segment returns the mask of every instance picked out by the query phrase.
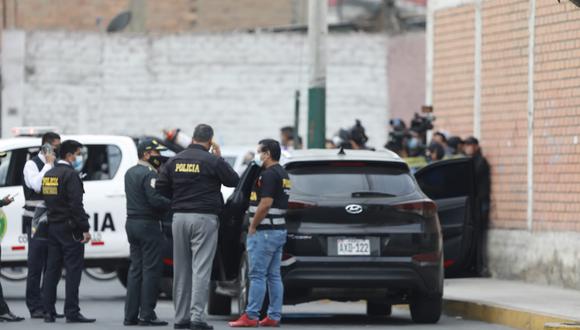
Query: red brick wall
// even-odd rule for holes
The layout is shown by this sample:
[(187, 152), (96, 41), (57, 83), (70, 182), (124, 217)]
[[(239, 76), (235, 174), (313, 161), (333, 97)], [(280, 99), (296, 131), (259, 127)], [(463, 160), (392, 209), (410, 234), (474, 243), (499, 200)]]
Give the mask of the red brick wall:
[(390, 118), (402, 118), (405, 122), (409, 123), (414, 113), (421, 111), (421, 107), (425, 101), (425, 50), (426, 42), (424, 32), (418, 33), (410, 33), (394, 37), (388, 39), (387, 58), (388, 96)]
[(580, 146), (579, 142), (580, 136), (580, 10), (567, 1), (561, 3), (546, 1), (537, 1), (536, 16), (535, 81), (534, 168), (534, 229), (547, 230), (580, 231)]
[[(219, 0), (147, 0), (146, 19), (146, 27), (148, 31), (157, 32), (210, 31), (223, 31), (248, 28), (291, 25), (295, 18), (294, 5), (294, 0), (239, 0), (235, 1)], [(0, 22), (2, 27), (30, 30), (49, 30), (56, 29), (90, 31), (103, 31), (116, 15), (130, 7), (131, 0), (2, 0), (0, 4)], [(5, 1), (7, 10), (2, 7)], [(4, 26), (4, 15), (7, 19)]]
[(435, 123), (436, 129), (446, 130), (455, 135), (467, 136), (472, 134), (473, 127), (474, 63), (474, 19), (475, 7), (470, 5), (436, 12), (434, 26), (433, 109), (437, 119)]
[(508, 1), (494, 0), (483, 2), (482, 13), (481, 127), (481, 142), (483, 150), (491, 165), (493, 178), (492, 187), (492, 205), (491, 216), (494, 227), (511, 228), (526, 228), (527, 212), (527, 145), (528, 51), (528, 0)]
[(15, 0), (5, 0), (7, 5), (6, 17), (8, 27), (31, 30), (36, 29), (53, 29), (86, 30), (95, 31), (104, 30), (109, 22), (119, 13), (127, 9), (129, 0)]
[[(533, 229), (541, 231), (580, 231), (580, 101), (580, 10), (568, 1), (557, 2), (537, 0), (536, 8), (534, 82), (534, 190)], [(529, 2), (524, 0), (484, 0), (482, 5), (481, 140), (484, 151), (492, 166), (492, 225), (497, 228), (526, 228), (527, 190), (527, 161), (528, 39)], [(433, 105), (437, 116), (437, 127), (463, 136), (472, 134), (473, 85), (474, 25), (473, 7), (464, 5), (460, 7), (439, 10), (435, 13)]]

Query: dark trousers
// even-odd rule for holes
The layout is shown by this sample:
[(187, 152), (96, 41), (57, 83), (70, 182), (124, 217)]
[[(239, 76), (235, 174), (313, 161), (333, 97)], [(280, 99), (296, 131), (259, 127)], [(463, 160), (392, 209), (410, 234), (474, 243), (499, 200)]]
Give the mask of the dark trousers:
[(488, 243), (489, 218), (490, 206), (490, 200), (482, 200), (480, 210), (480, 228), (477, 234), (477, 240), (478, 244), (477, 248), (476, 265), (476, 270), (478, 275), (486, 277), (489, 276), (488, 261), (488, 253), (487, 255)]
[(125, 306), (125, 319), (133, 321), (139, 318), (143, 320), (152, 320), (156, 319), (155, 309), (159, 293), (159, 285), (162, 274), (161, 248), (163, 237), (159, 222), (143, 220), (135, 220), (131, 219), (126, 221), (126, 228), (128, 240), (130, 244), (130, 256), (131, 262), (128, 274), (127, 291)]
[[(0, 315), (10, 312), (9, 308), (4, 298), (1, 283), (0, 284)], [(1, 258), (1, 247), (0, 249), (0, 260)]]
[(79, 289), (82, 273), (84, 266), (84, 245), (73, 238), (70, 228), (64, 223), (54, 223), (48, 225), (48, 257), (42, 294), (45, 313), (56, 313), (55, 307), (58, 283), (60, 279), (63, 264), (66, 271), (65, 301), (64, 312), (67, 318), (75, 317), (80, 313), (79, 302)]
[(28, 236), (28, 255), (27, 264), (28, 272), (26, 286), (26, 304), (31, 314), (32, 312), (39, 311), (43, 311), (44, 309), (41, 292), (43, 275), (45, 270), (48, 252), (48, 238), (32, 238), (29, 229)]

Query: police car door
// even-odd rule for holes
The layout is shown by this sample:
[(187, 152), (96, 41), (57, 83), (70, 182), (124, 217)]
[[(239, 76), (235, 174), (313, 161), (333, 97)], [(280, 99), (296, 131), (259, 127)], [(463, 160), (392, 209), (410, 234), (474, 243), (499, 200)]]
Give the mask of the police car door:
[[(2, 261), (5, 265), (6, 262), (25, 265), (27, 258), (27, 236), (22, 221), (24, 200), (22, 184), (23, 180), (23, 169), (26, 161), (39, 152), (39, 147), (23, 148), (3, 149), (7, 152), (7, 156), (1, 159), (0, 170), (0, 199), (8, 195), (15, 196), (15, 201), (9, 205), (5, 206), (0, 209), (0, 238), (2, 241)], [(3, 275), (7, 274), (4, 268)]]
[[(135, 156), (124, 154), (127, 150), (123, 145), (112, 141), (93, 143), (80, 142), (84, 145), (83, 149), (84, 163), (82, 173), (85, 192), (84, 199), (85, 210), (90, 216), (89, 222), (91, 226), (92, 241), (87, 245), (85, 255), (86, 259), (121, 258), (127, 258), (129, 254), (129, 246), (127, 241), (125, 229), (126, 215), (126, 205), (124, 187), (124, 174), (128, 166), (128, 158), (134, 160), (134, 165), (137, 161)], [(132, 140), (128, 139), (132, 145)], [(92, 265), (88, 261), (88, 266)]]
[(435, 162), (419, 170), (415, 175), (418, 183), (423, 192), (437, 204), (439, 218), (441, 225), (444, 243), (444, 253), (446, 276), (450, 277), (464, 274), (473, 266), (476, 244), (475, 233), (479, 216), (476, 210), (474, 163), (470, 158), (459, 158)]

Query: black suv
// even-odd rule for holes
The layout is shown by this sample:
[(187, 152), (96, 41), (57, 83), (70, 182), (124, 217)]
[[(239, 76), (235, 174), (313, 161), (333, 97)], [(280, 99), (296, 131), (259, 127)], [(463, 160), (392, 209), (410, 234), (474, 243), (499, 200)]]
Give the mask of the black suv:
[[(393, 304), (409, 304), (413, 321), (421, 323), (436, 323), (441, 315), (444, 269), (451, 275), (458, 274), (473, 267), (475, 212), (473, 162), (466, 158), (448, 160), (431, 164), (412, 175), (406, 162), (390, 151), (318, 150), (296, 151), (282, 163), (291, 176), (292, 186), (287, 220), (288, 238), (283, 255), (282, 272), (285, 289), (285, 304), (293, 304), (322, 299), (342, 301), (366, 300), (368, 315), (389, 315)], [(251, 188), (260, 173), (260, 167), (251, 164), (242, 176), (240, 184), (229, 198), (221, 218), (220, 237), (214, 267), (212, 287), (208, 309), (210, 314), (226, 315), (231, 313), (231, 298), (237, 298), (240, 311), (246, 308), (248, 288), (248, 260), (245, 251), (245, 239), (248, 219), (245, 213)]]

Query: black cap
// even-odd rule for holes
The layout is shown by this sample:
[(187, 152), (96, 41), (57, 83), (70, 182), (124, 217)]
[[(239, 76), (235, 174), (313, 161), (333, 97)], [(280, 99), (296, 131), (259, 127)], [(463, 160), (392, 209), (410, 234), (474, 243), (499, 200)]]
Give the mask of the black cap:
[(472, 136), (466, 138), (464, 142), (467, 145), (479, 145), (479, 143), (478, 139)]
[(158, 142), (156, 139), (152, 138), (146, 138), (139, 142), (139, 143), (137, 148), (140, 155), (147, 151), (153, 150), (162, 151), (167, 150), (167, 148)]
[(464, 142), (460, 137), (456, 136), (451, 136), (453, 137), (449, 137), (447, 141), (448, 146), (456, 149), (460, 144), (464, 144)]

